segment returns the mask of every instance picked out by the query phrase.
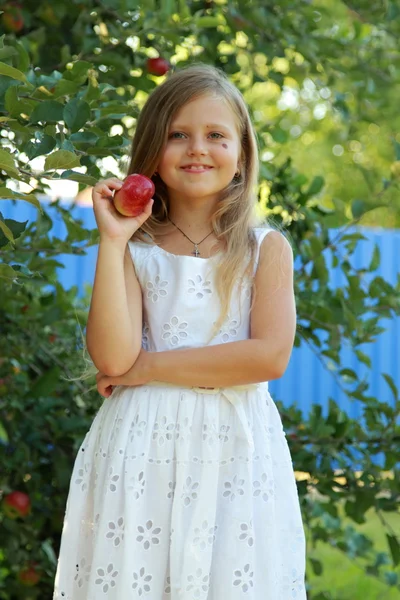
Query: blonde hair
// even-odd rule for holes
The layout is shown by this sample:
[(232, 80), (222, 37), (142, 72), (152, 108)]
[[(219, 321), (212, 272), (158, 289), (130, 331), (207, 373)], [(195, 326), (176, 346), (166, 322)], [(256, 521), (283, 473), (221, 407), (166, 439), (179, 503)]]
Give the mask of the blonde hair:
[(258, 180), (258, 150), (256, 137), (245, 101), (241, 93), (229, 80), (222, 70), (212, 66), (203, 64), (195, 64), (176, 71), (149, 96), (140, 114), (132, 144), (131, 158), (128, 173), (141, 173), (153, 179), (156, 188), (152, 214), (132, 237), (132, 241), (137, 240), (154, 244), (154, 234), (165, 226), (170, 226), (167, 218), (169, 209), (168, 192), (163, 181), (155, 172), (168, 138), (168, 133), (172, 119), (181, 108), (189, 102), (200, 97), (211, 95), (225, 101), (236, 117), (241, 144), (240, 165), (240, 176), (234, 178), (228, 187), (222, 191), (217, 207), (211, 219), (211, 225), (218, 243), (222, 242), (226, 249), (217, 265), (216, 282), (221, 305), (221, 313), (215, 325), (212, 337), (217, 333), (228, 313), (231, 295), (236, 282), (252, 275), (257, 245), (253, 228), (261, 223), (256, 211), (257, 202), (256, 191)]
[[(169, 225), (168, 216), (169, 204), (167, 187), (155, 171), (167, 142), (171, 121), (179, 110), (190, 101), (204, 96), (211, 95), (225, 101), (236, 117), (241, 144), (240, 163), (240, 173), (221, 193), (219, 201), (211, 220), (211, 225), (216, 238), (226, 249), (217, 263), (216, 282), (221, 305), (221, 313), (214, 327), (211, 339), (217, 334), (227, 315), (233, 290), (239, 279), (241, 286), (246, 278), (253, 279), (253, 270), (257, 249), (257, 242), (253, 228), (266, 221), (257, 216), (258, 153), (257, 140), (246, 103), (241, 93), (221, 70), (213, 66), (202, 64), (194, 64), (174, 72), (158, 87), (151, 93), (139, 115), (133, 140), (128, 174), (140, 173), (151, 178), (155, 185), (154, 202), (151, 215), (130, 239), (154, 244), (154, 234)], [(251, 310), (254, 304), (254, 289)]]

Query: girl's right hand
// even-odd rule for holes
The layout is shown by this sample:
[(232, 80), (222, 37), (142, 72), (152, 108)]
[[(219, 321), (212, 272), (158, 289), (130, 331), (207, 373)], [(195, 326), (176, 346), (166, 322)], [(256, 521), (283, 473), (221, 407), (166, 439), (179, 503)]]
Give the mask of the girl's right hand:
[(120, 240), (127, 243), (132, 236), (150, 216), (152, 211), (153, 199), (150, 199), (143, 212), (136, 217), (127, 217), (120, 214), (115, 208), (112, 200), (113, 196), (113, 192), (119, 190), (124, 182), (116, 178), (109, 178), (98, 182), (92, 190), (93, 208), (97, 225), (99, 230), (101, 239), (105, 239)]

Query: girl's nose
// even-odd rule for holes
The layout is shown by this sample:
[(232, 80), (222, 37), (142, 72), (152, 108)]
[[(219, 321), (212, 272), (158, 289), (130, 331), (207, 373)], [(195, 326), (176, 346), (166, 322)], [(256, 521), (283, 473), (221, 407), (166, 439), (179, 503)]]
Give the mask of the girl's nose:
[(195, 136), (190, 139), (188, 147), (188, 153), (189, 155), (198, 154), (206, 154), (207, 152), (206, 145), (203, 138), (199, 136)]

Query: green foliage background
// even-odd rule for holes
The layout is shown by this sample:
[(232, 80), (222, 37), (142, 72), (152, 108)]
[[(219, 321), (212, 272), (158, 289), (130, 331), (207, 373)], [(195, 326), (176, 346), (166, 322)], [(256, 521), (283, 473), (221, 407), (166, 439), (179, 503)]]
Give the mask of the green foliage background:
[[(382, 329), (381, 320), (400, 313), (400, 279), (394, 287), (375, 274), (380, 260), (378, 248), (366, 269), (354, 270), (349, 260), (361, 236), (353, 224), (399, 226), (400, 139), (398, 117), (400, 5), (397, 1), (312, 2), (307, 0), (273, 2), (157, 0), (60, 0), (56, 3), (26, 0), (21, 8), (25, 26), (18, 32), (6, 31), (0, 39), (0, 197), (30, 202), (37, 206), (37, 220), (30, 224), (2, 218), (0, 201), (0, 327), (0, 424), (1, 454), (0, 489), (3, 495), (15, 489), (27, 492), (32, 500), (32, 515), (13, 522), (0, 511), (0, 600), (50, 598), (70, 474), (75, 454), (102, 400), (89, 386), (65, 380), (82, 372), (82, 338), (90, 291), (84, 300), (77, 299), (77, 289), (65, 291), (56, 280), (57, 254), (80, 253), (98, 241), (97, 233), (86, 231), (59, 202), (55, 205), (69, 232), (66, 241), (48, 238), (52, 221), (39, 201), (50, 180), (73, 180), (83, 189), (105, 176), (124, 173), (136, 118), (149, 92), (163, 80), (146, 72), (146, 59), (160, 55), (170, 60), (174, 68), (199, 60), (223, 67), (248, 100), (258, 135), (261, 156), (260, 209), (289, 231), (300, 266), (295, 276), (298, 319), (297, 345), (308, 343), (332, 367), (348, 395), (362, 403), (363, 421), (350, 420), (330, 398), (328, 417), (315, 405), (306, 421), (295, 407), (281, 410), (296, 471), (310, 474), (298, 482), (308, 541), (309, 597), (315, 600), (337, 598), (327, 582), (324, 588), (324, 560), (319, 545), (333, 547), (357, 563), (364, 572), (398, 593), (400, 589), (400, 533), (390, 524), (399, 507), (399, 394), (391, 377), (383, 374), (394, 396), (390, 405), (368, 395), (368, 384), (340, 362), (339, 351), (349, 344), (362, 363), (372, 366), (360, 347), (373, 341)], [(376, 548), (370, 536), (358, 531), (371, 511), (378, 517), (385, 535), (385, 550)], [(38, 585), (28, 589), (18, 581), (17, 572), (33, 559), (42, 576)], [(332, 289), (326, 265), (329, 252), (345, 274), (345, 285)], [(354, 471), (354, 450), (361, 453), (361, 471)], [(380, 452), (384, 455), (383, 469), (371, 461)], [(338, 228), (336, 237), (328, 236), (328, 228)]]

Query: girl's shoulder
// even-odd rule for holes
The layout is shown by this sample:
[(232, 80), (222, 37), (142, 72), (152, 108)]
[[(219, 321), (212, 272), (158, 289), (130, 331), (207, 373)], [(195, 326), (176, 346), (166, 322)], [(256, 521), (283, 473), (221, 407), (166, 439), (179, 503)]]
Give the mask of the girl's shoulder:
[(262, 243), (265, 238), (269, 233), (275, 231), (279, 231), (267, 224), (264, 225), (260, 225), (253, 227), (253, 231), (256, 238), (257, 245), (258, 249), (258, 254)]

